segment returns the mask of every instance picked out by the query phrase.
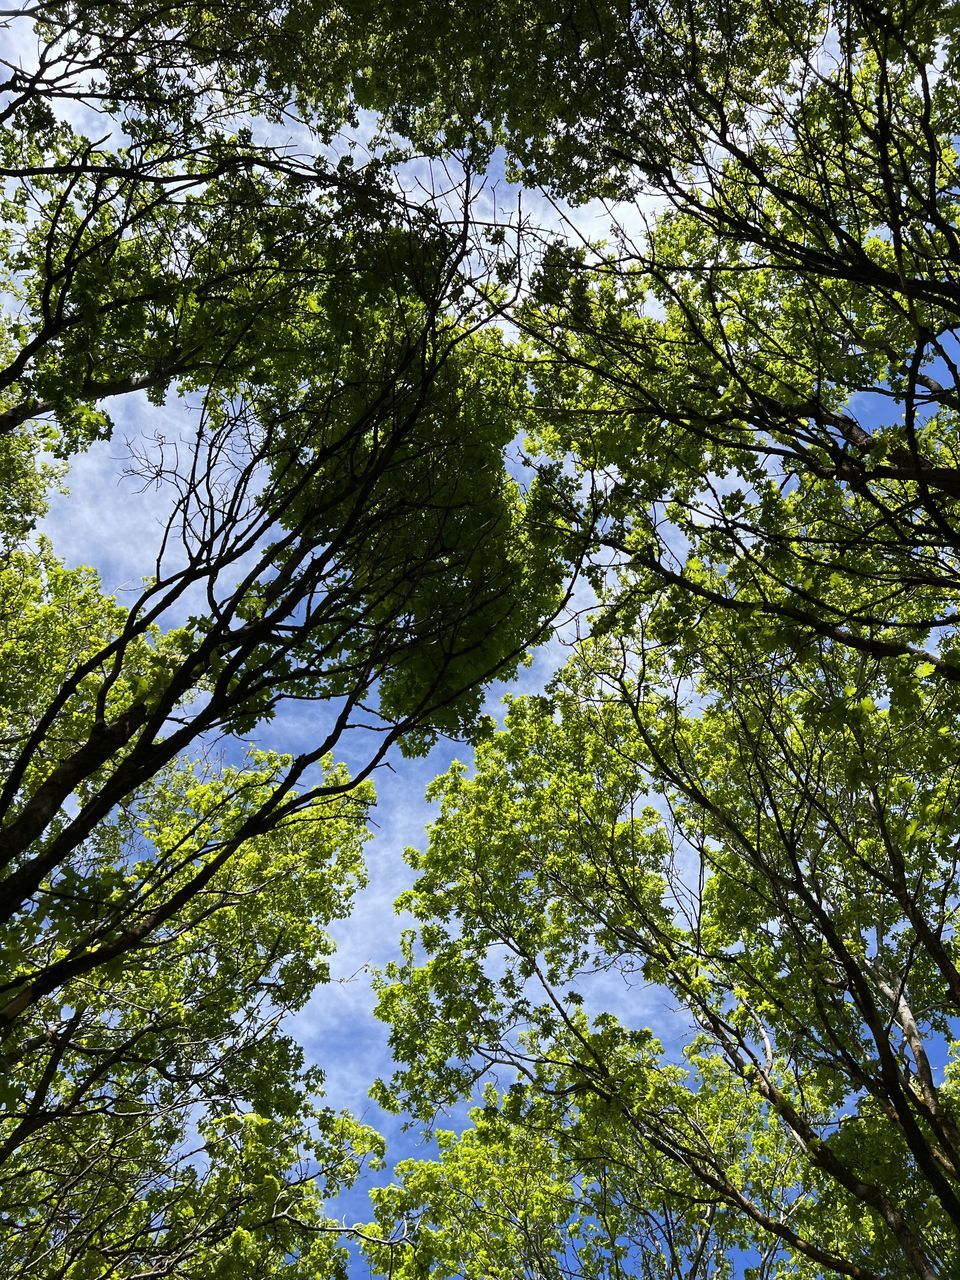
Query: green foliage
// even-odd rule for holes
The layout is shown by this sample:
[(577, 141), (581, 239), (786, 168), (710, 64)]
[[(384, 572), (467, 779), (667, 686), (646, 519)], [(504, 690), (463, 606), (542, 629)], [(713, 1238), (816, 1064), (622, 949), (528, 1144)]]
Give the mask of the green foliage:
[[(30, 910), (11, 917), (2, 934), (5, 1014), (3, 1065), (4, 1268), (7, 1274), (100, 1276), (113, 1266), (131, 1275), (143, 1266), (183, 1274), (233, 1274), (252, 1247), (271, 1274), (322, 1275), (336, 1253), (336, 1230), (323, 1216), (323, 1196), (353, 1181), (356, 1159), (375, 1139), (352, 1121), (319, 1111), (312, 1099), (323, 1078), (280, 1025), (285, 1014), (300, 1007), (327, 974), (328, 922), (348, 914), (353, 887), (362, 875), (360, 855), (367, 790), (318, 803), (239, 843), (235, 838), (284, 774), (284, 760), (260, 754), (242, 768), (211, 771), (172, 765), (146, 784), (41, 885)], [(293, 1272), (283, 1258), (303, 1252)]]
[[(7, 899), (0, 942), (3, 960), (0, 1154), (3, 1170), (3, 1270), (10, 1275), (93, 1277), (117, 1272), (207, 1276), (244, 1274), (252, 1255), (266, 1275), (328, 1276), (343, 1267), (342, 1229), (324, 1215), (324, 1200), (352, 1182), (366, 1156), (379, 1152), (377, 1137), (351, 1119), (317, 1108), (322, 1076), (280, 1025), (326, 977), (331, 944), (325, 926), (349, 913), (353, 887), (362, 880), (361, 850), (371, 790), (326, 761), (323, 799), (291, 808), (275, 822), (262, 817), (288, 788), (289, 759), (257, 751), (235, 769), (175, 761), (155, 771), (63, 858), (45, 860), (71, 823), (68, 812), (55, 814), (20, 866), (40, 866), (42, 877), (22, 907)], [(103, 595), (91, 570), (65, 570), (43, 538), (10, 554), (0, 574), (2, 741), (8, 767), (71, 672), (122, 632), (127, 612)], [(119, 674), (105, 660), (82, 679), (20, 781), (23, 792), (36, 789), (85, 742), (99, 715), (121, 715), (170, 679), (182, 653), (183, 635), (155, 630), (127, 646)], [(75, 792), (77, 805), (98, 794), (102, 774), (93, 771)]]
[[(3, 1262), (5, 1274), (86, 1277), (148, 1269), (184, 1275), (235, 1274), (252, 1248), (271, 1274), (328, 1275), (339, 1254), (338, 1227), (323, 1216), (323, 1201), (356, 1177), (358, 1156), (378, 1149), (375, 1137), (353, 1121), (319, 1110), (314, 1100), (323, 1078), (280, 1025), (327, 976), (328, 923), (348, 914), (354, 885), (362, 880), (361, 849), (370, 788), (352, 786), (343, 769), (326, 762), (326, 796), (269, 823), (262, 816), (285, 789), (290, 760), (260, 751), (238, 769), (174, 761), (156, 771), (64, 856), (47, 860), (71, 823), (68, 812), (56, 814), (7, 882), (26, 866), (40, 868), (38, 885), (21, 906), (6, 899), (0, 946), (4, 960), (0, 1153), (3, 1169)], [(69, 674), (122, 632), (127, 612), (103, 595), (92, 571), (64, 569), (43, 539), (10, 555), (0, 575), (2, 741), (8, 767)], [(22, 791), (35, 790), (85, 742), (98, 716), (123, 714), (169, 680), (180, 658), (183, 636), (155, 631), (126, 647), (120, 673), (96, 666), (82, 679), (21, 780)], [(103, 775), (92, 771), (74, 793), (78, 805), (98, 794)]]
[[(470, 1126), (378, 1192), (364, 1247), (375, 1271), (404, 1277), (641, 1276), (650, 1280), (948, 1277), (960, 1270), (956, 804), (960, 589), (956, 6), (706, 0), (694, 4), (377, 5), (293, 0), (261, 14), (214, 5), (40, 4), (30, 14), (41, 58), (5, 83), (1, 478), (9, 489), (0, 577), (3, 987), (11, 1269), (49, 1275), (328, 1275), (343, 1264), (321, 1199), (351, 1181), (374, 1138), (310, 1100), (318, 1082), (276, 1023), (325, 975), (326, 923), (345, 912), (358, 864), (366, 778), (393, 743), (414, 754), (446, 731), (478, 739), (474, 773), (457, 765), (433, 787), (442, 808), (403, 904), (417, 922), (379, 992), (399, 1067), (379, 1099), (432, 1125), (437, 1108), (473, 1098)], [(92, 572), (65, 568), (33, 529), (54, 474), (37, 457), (70, 454), (109, 434), (114, 397), (198, 405), (195, 439), (138, 446), (136, 467), (172, 497), (155, 575), (128, 608), (105, 598)], [(587, 549), (597, 612), (546, 695), (512, 700), (503, 731), (484, 737), (480, 689), (492, 676), (510, 676), (562, 605), (565, 576)], [(617, 200), (609, 242), (578, 246), (477, 204), (476, 172), (501, 161), (509, 174), (571, 201)], [(324, 704), (316, 742), (294, 759), (256, 753), (232, 769), (189, 763), (216, 735), (248, 736), (288, 700)], [(356, 779), (331, 763), (329, 752), (358, 720), (382, 734)], [(526, 484), (507, 473), (505, 451), (522, 432), (538, 466)], [(362, 123), (372, 131), (369, 161), (337, 131)], [(292, 124), (305, 149), (275, 141)]]
[[(482, 115), (479, 146), (499, 141), (523, 173), (572, 198), (658, 199), (658, 214), (620, 204), (608, 246), (547, 244), (514, 315), (529, 339), (537, 445), (574, 465), (598, 507), (593, 628), (545, 697), (514, 700), (502, 733), (477, 748), (475, 775), (456, 767), (435, 788), (442, 807), (426, 849), (410, 855), (419, 880), (402, 902), (418, 922), (380, 991), (400, 1069), (378, 1096), (428, 1122), (489, 1075), (514, 1082), (493, 1111), (526, 1134), (502, 1145), (506, 1185), (534, 1151), (547, 1179), (557, 1151), (570, 1163), (554, 1225), (592, 1212), (586, 1165), (610, 1187), (609, 1240), (624, 1241), (623, 1275), (755, 1276), (950, 1276), (958, 1270), (960, 1137), (955, 1106), (957, 834), (951, 797), (957, 760), (957, 449), (956, 20), (943, 6), (720, 4), (571, 11), (536, 5), (520, 22), (546, 52), (525, 77), (497, 79), (496, 36), (469, 22), (443, 33), (447, 63), (482, 86), (482, 113), (434, 79), (410, 120), (437, 146)], [(417, 1185), (428, 1222), (464, 1176), (448, 1150)], [(450, 1234), (436, 1274), (474, 1274), (470, 1251)], [(522, 1265), (595, 1273), (553, 1242), (546, 1265), (521, 1245)], [(399, 76), (401, 40), (382, 37), (384, 75)], [(452, 126), (430, 117), (430, 95), (446, 104)], [(477, 1223), (490, 1212), (477, 1192)]]
[[(591, 1156), (610, 1180), (617, 1221), (630, 1222), (638, 1201), (633, 1172), (656, 1166), (656, 1195), (644, 1202), (660, 1226), (656, 1251), (636, 1224), (624, 1226), (633, 1266), (678, 1266), (665, 1243), (668, 1220), (684, 1223), (688, 1264), (700, 1246), (704, 1202), (714, 1206), (709, 1245), (719, 1260), (731, 1246), (781, 1250), (778, 1275), (842, 1273), (849, 1264), (882, 1276), (897, 1258), (920, 1273), (926, 1256), (950, 1273), (955, 1253), (952, 1178), (942, 1174), (954, 1158), (957, 1120), (950, 1087), (938, 1082), (953, 1018), (956, 814), (950, 802), (957, 708), (951, 686), (927, 684), (905, 664), (884, 666), (826, 646), (802, 662), (732, 636), (721, 614), (699, 626), (701, 674), (680, 705), (676, 679), (688, 664), (683, 650), (651, 652), (649, 618), (642, 684), (628, 673), (639, 656), (608, 640), (585, 650), (547, 698), (514, 701), (503, 733), (478, 748), (475, 778), (456, 766), (437, 787), (444, 804), (426, 852), (412, 855), (419, 881), (403, 903), (422, 923), (404, 964), (387, 974), (380, 1002), (403, 1070), (382, 1097), (428, 1118), (498, 1062), (518, 1072), (503, 1113), (570, 1154), (575, 1169)], [(666, 987), (689, 1029), (685, 1064), (672, 1060), (629, 1014), (637, 982)], [(453, 1178), (439, 1168), (441, 1192), (422, 1194), (432, 1207)], [(573, 1189), (578, 1213), (590, 1200)], [(619, 1013), (597, 1012), (612, 998)]]
[[(325, 1207), (383, 1147), (372, 1130), (320, 1107), (322, 1079), (283, 1024), (328, 977), (329, 925), (349, 912), (372, 793), (368, 777), (394, 745), (415, 754), (444, 730), (471, 737), (479, 728), (482, 685), (513, 672), (562, 604), (574, 547), (575, 482), (550, 465), (523, 483), (507, 474), (506, 449), (528, 423), (526, 371), (515, 346), (494, 328), (504, 303), (475, 260), (468, 187), (415, 201), (398, 193), (395, 148), (364, 159), (341, 132), (361, 119), (350, 85), (364, 59), (341, 11), (313, 0), (270, 6), (43, 2), (0, 21), (14, 51), (3, 67), (0, 370), (0, 924), (0, 1268), (11, 1277), (326, 1277), (344, 1274), (346, 1230)], [(129, 426), (127, 467), (170, 502), (141, 587), (114, 599), (92, 569), (66, 566), (36, 524), (67, 460), (112, 435), (116, 404)], [(315, 711), (305, 747), (295, 757), (245, 745), (290, 701)], [(369, 750), (351, 776), (331, 753), (361, 723)]]

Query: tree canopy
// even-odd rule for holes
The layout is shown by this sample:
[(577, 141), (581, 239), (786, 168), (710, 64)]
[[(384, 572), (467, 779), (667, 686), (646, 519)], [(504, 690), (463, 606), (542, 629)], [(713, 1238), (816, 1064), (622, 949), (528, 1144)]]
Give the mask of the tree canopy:
[[(383, 1151), (375, 1133), (318, 1103), (323, 1065), (309, 1067), (282, 1023), (324, 978), (330, 924), (350, 912), (375, 770), (394, 748), (416, 755), (443, 733), (475, 742), (473, 767), (455, 765), (432, 786), (439, 810), (402, 903), (416, 924), (379, 989), (398, 1065), (376, 1096), (437, 1135), (437, 1158), (404, 1160), (356, 1236), (376, 1274), (416, 1277), (642, 1277), (648, 1280), (951, 1277), (960, 1269), (956, 775), (959, 743), (958, 12), (942, 2), (777, 4), (769, 0), (409, 5), (289, 0), (262, 13), (239, 5), (40, 3), (4, 20), (15, 45), (3, 87), (3, 362), (0, 387), (1, 721), (0, 1211), (9, 1273), (52, 1277), (331, 1276), (346, 1267), (342, 1232), (325, 1203)], [(113, 433), (118, 404), (144, 424), (130, 439), (128, 467), (169, 501), (148, 578), (123, 600), (59, 557), (37, 524), (68, 460)], [(480, 714), (486, 684), (516, 677), (525, 652), (546, 636), (584, 568), (596, 603), (563, 631), (571, 654), (549, 687), (513, 696), (499, 731)], [(311, 746), (291, 755), (243, 745), (292, 705), (315, 716)], [(489, 192), (504, 173), (551, 212), (506, 214)], [(367, 753), (350, 774), (333, 756), (350, 741)], [(459, 1133), (439, 1112), (472, 1106)]]
[[(343, 1270), (343, 1232), (323, 1206), (379, 1149), (376, 1134), (318, 1104), (321, 1075), (280, 1025), (326, 977), (327, 925), (346, 914), (361, 868), (370, 775), (394, 745), (416, 755), (440, 733), (476, 733), (484, 683), (510, 675), (559, 609), (570, 577), (572, 486), (554, 466), (527, 477), (508, 473), (506, 451), (527, 416), (525, 370), (495, 325), (505, 299), (482, 283), (467, 227), (471, 196), (465, 181), (446, 200), (405, 198), (386, 159), (335, 155), (336, 132), (358, 115), (343, 68), (306, 52), (328, 45), (321, 6), (291, 6), (262, 18), (233, 7), (39, 4), (3, 21), (16, 50), (3, 83), (3, 371), (0, 375), (0, 470), (7, 485), (0, 573), (0, 787), (0, 1037), (3, 1057), (0, 1186), (5, 1271), (22, 1276), (326, 1274)], [(127, 468), (168, 505), (140, 587), (112, 596), (91, 569), (64, 564), (37, 525), (63, 462), (112, 433), (117, 404), (142, 427), (127, 438)], [(292, 755), (244, 747), (258, 728), (292, 702), (311, 710), (315, 727), (306, 749)], [(347, 738), (367, 752), (351, 775), (331, 754)]]
[[(613, 235), (604, 246), (544, 236), (516, 315), (530, 345), (539, 442), (574, 462), (600, 501), (593, 630), (546, 693), (512, 702), (502, 734), (477, 748), (474, 777), (455, 767), (434, 789), (442, 808), (425, 849), (410, 855), (419, 879), (404, 903), (418, 919), (403, 960), (384, 979), (381, 1005), (401, 1068), (380, 1096), (426, 1120), (488, 1079), (470, 1134), (445, 1147), (439, 1164), (411, 1163), (379, 1205), (381, 1225), (422, 1206), (432, 1275), (477, 1275), (476, 1248), (503, 1218), (527, 1274), (950, 1276), (958, 1269), (957, 1240), (955, 696), (957, 442), (955, 21), (942, 6), (604, 5), (568, 17), (544, 5), (524, 31), (546, 54), (522, 81), (496, 80), (494, 38), (479, 27), (443, 33), (448, 60), (480, 65), (489, 140), (505, 146), (519, 172), (569, 198), (612, 200)], [(457, 1186), (475, 1198), (468, 1233), (445, 1218)], [(560, 1176), (554, 1218), (546, 1225), (535, 1189)]]

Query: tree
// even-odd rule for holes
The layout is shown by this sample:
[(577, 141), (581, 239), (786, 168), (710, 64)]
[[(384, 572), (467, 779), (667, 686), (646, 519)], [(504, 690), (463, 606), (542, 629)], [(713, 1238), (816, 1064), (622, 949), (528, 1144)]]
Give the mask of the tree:
[[(326, 925), (345, 914), (357, 878), (370, 775), (395, 743), (416, 754), (439, 732), (476, 733), (483, 683), (512, 671), (563, 602), (570, 486), (555, 468), (523, 486), (505, 472), (504, 452), (526, 417), (525, 369), (489, 322), (504, 308), (469, 229), (469, 176), (444, 200), (403, 198), (386, 155), (363, 166), (331, 155), (338, 128), (357, 117), (345, 64), (302, 55), (331, 34), (322, 6), (293, 4), (260, 16), (231, 6), (38, 4), (5, 21), (25, 60), (5, 63), (2, 158), (4, 211), (0, 471), (12, 494), (2, 522), (0, 721), (0, 941), (6, 961), (0, 983), (0, 1209), (9, 1274), (63, 1276), (248, 1274), (327, 1275), (344, 1261), (322, 1200), (350, 1182), (379, 1140), (356, 1121), (317, 1108), (320, 1078), (279, 1025), (325, 975)], [(126, 603), (108, 596), (92, 571), (65, 566), (35, 527), (57, 462), (111, 432), (110, 403), (179, 400), (184, 415), (172, 433), (131, 441), (131, 469), (170, 498), (151, 574)], [(315, 742), (297, 756), (241, 752), (239, 745), (291, 700), (317, 705)], [(331, 759), (332, 750), (357, 726), (371, 747), (352, 777)], [(307, 153), (276, 137), (281, 129), (307, 140)]]
[[(444, 805), (406, 905), (422, 923), (381, 997), (402, 1069), (386, 1097), (429, 1119), (492, 1069), (515, 1079), (479, 1122), (517, 1125), (553, 1143), (573, 1176), (601, 1172), (617, 1218), (628, 1221), (658, 1192), (660, 1248), (640, 1244), (639, 1274), (721, 1275), (723, 1252), (699, 1249), (706, 1207), (727, 1248), (748, 1245), (767, 1257), (767, 1275), (946, 1276), (956, 1270), (960, 1223), (956, 1195), (958, 1143), (955, 1052), (956, 956), (955, 696), (949, 685), (932, 685), (906, 660), (878, 662), (827, 644), (799, 656), (755, 643), (720, 610), (698, 629), (701, 668), (694, 674), (684, 655), (620, 637), (586, 650), (549, 697), (516, 700), (502, 735), (478, 748), (475, 779), (456, 766), (436, 787)], [(684, 1055), (664, 1050), (632, 1012), (637, 988), (663, 985), (686, 1016)]]
[[(432, 1230), (488, 1134), (507, 1186), (564, 1169), (546, 1267), (589, 1276), (599, 1264), (565, 1254), (564, 1223), (602, 1223), (612, 1274), (717, 1277), (750, 1266), (758, 1276), (950, 1276), (960, 1264), (956, 1074), (956, 835), (952, 795), (957, 749), (956, 21), (940, 5), (748, 5), (536, 7), (518, 39), (544, 42), (526, 81), (498, 79), (486, 27), (442, 34), (454, 67), (477, 67), (485, 121), (478, 147), (501, 141), (524, 171), (576, 200), (601, 195), (621, 202), (611, 246), (547, 244), (515, 316), (529, 338), (543, 446), (574, 459), (605, 500), (593, 630), (545, 698), (514, 701), (502, 736), (478, 749), (475, 778), (456, 768), (434, 791), (444, 805), (405, 903), (419, 923), (380, 1000), (402, 1068), (380, 1096), (428, 1121), (493, 1071), (496, 1085), (462, 1150), (409, 1170), (380, 1218), (420, 1211)], [(471, 1242), (497, 1214), (479, 1178), (467, 1225), (422, 1262), (436, 1275), (474, 1275)], [(657, 1038), (631, 1006), (636, 984), (665, 989), (687, 1024)], [(629, 235), (625, 202), (653, 193), (662, 209)], [(388, 83), (399, 42), (387, 34), (380, 68)], [(474, 98), (453, 125), (468, 130)], [(597, 1214), (598, 1186), (614, 1207)]]
[[(778, 5), (707, 0), (701, 4), (531, 5), (499, 22), (444, 5), (431, 23), (443, 60), (421, 28), (381, 26), (365, 94), (386, 111), (412, 61), (418, 71), (398, 113), (428, 146), (472, 145), (481, 156), (500, 143), (519, 177), (575, 202), (599, 197), (613, 202), (614, 236), (607, 248), (561, 240), (530, 248), (527, 296), (516, 317), (539, 356), (537, 402), (548, 447), (570, 454), (608, 489), (608, 545), (648, 591), (724, 598), (732, 611), (764, 614), (766, 625), (805, 631), (878, 653), (914, 651), (952, 627), (956, 588), (956, 188), (956, 37), (952, 11), (938, 4)], [(719, 584), (701, 584), (675, 549), (690, 544), (690, 559), (723, 566)], [(947, 644), (933, 640), (925, 657), (948, 679), (958, 676)], [(523, 73), (503, 67), (500, 31), (507, 30)], [(853, 592), (838, 614), (830, 581)]]
[[(331, 945), (323, 925), (349, 912), (352, 887), (362, 875), (360, 852), (368, 788), (320, 802), (242, 844), (226, 865), (151, 933), (133, 960), (104, 961), (33, 999), (5, 1040), (0, 1181), (4, 1219), (0, 1255), (10, 1276), (236, 1275), (256, 1257), (260, 1274), (331, 1275), (341, 1268), (343, 1227), (325, 1217), (324, 1199), (351, 1182), (364, 1158), (378, 1152), (378, 1137), (351, 1119), (317, 1107), (323, 1073), (305, 1068), (303, 1050), (280, 1028), (284, 1015), (299, 1008), (325, 976)], [(37, 895), (35, 909), (4, 934), (4, 973), (43, 971), (58, 956), (74, 960), (108, 913), (147, 916), (152, 896), (176, 896), (192, 879), (205, 845), (226, 841), (276, 783), (286, 761), (261, 755), (241, 769), (221, 769), (208, 776), (183, 765), (167, 768), (94, 832), (83, 848)]]
[[(10, 691), (1, 885), (8, 919), (119, 804), (204, 734), (247, 732), (287, 697), (321, 700), (336, 706), (316, 748), (295, 760), (237, 838), (253, 835), (331, 787), (291, 791), (359, 713), (382, 735), (365, 774), (401, 736), (414, 749), (413, 731), (466, 730), (477, 717), (480, 682), (511, 667), (560, 601), (562, 529), (544, 484), (523, 493), (503, 472), (502, 451), (517, 429), (522, 369), (509, 365), (496, 335), (476, 332), (488, 306), (464, 295), (466, 245), (431, 212), (338, 208), (242, 174), (226, 185), (203, 174), (204, 199), (182, 194), (150, 202), (164, 224), (155, 235), (130, 212), (153, 186), (122, 151), (117, 189), (105, 152), (87, 153), (33, 188), (30, 173), (11, 203), (22, 212), (22, 242), (10, 255), (25, 303), (11, 331), (21, 344), (8, 369), (8, 426), (49, 409), (58, 449), (70, 448), (107, 425), (101, 410), (83, 400), (148, 386), (160, 394), (173, 375), (164, 355), (162, 377), (141, 372), (164, 343), (155, 333), (153, 303), (174, 293), (179, 385), (203, 391), (195, 438), (144, 446), (139, 468), (171, 493), (171, 516), (158, 548), (154, 575), (126, 611), (90, 601), (92, 615), (56, 641), (32, 683)], [(10, 577), (12, 645), (34, 645), (32, 607), (76, 593), (44, 551), (27, 547), (11, 562)], [(122, 360), (129, 351), (134, 366), (100, 381), (78, 371)], [(197, 880), (196, 889), (231, 855), (224, 847)], [(42, 98), (46, 82), (33, 76), (26, 106)], [(217, 216), (219, 234), (206, 240), (203, 219)], [(26, 436), (10, 438), (10, 456), (23, 454)], [(66, 821), (55, 817), (71, 796), (77, 808)], [(22, 998), (11, 994), (5, 1017), (19, 1013)], [(38, 974), (17, 981), (37, 990)]]

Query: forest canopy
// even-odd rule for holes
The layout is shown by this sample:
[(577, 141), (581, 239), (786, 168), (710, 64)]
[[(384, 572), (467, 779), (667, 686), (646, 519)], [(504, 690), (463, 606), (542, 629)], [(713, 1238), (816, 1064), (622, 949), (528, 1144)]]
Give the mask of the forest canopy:
[[(957, 770), (960, 765), (960, 276), (957, 5), (730, 1), (632, 3), (342, 4), (38, 3), (3, 18), (0, 593), (0, 1258), (9, 1276), (94, 1278), (393, 1276), (676, 1280), (954, 1277), (960, 1268), (960, 991)], [(431, 784), (437, 817), (408, 859), (415, 879), (399, 905), (413, 922), (377, 987), (395, 1058), (374, 1096), (433, 1138), (374, 1190), (367, 1226), (339, 1222), (335, 1197), (385, 1152), (373, 1128), (322, 1104), (323, 1061), (308, 1063), (288, 1024), (329, 974), (330, 926), (350, 916), (379, 766), (421, 755), (444, 734), (473, 751)], [(57, 553), (43, 516), (76, 459), (107, 439), (166, 509), (142, 584), (122, 594)], [(556, 634), (568, 653), (546, 688), (523, 683), (525, 656)], [(309, 746), (285, 753), (255, 744), (294, 711), (311, 723)], [(491, 681), (514, 682), (500, 725), (482, 712)]]

